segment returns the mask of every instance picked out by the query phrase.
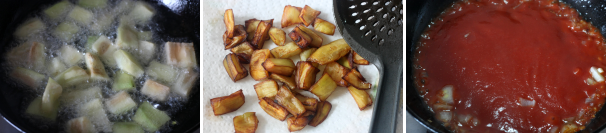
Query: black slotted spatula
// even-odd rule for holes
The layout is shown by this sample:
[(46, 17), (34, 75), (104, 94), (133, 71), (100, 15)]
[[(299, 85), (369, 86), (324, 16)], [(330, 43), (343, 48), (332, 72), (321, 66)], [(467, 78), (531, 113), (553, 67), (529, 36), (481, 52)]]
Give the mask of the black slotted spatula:
[(396, 132), (397, 120), (402, 118), (402, 91), (403, 87), (402, 83), (403, 71), (403, 35), (402, 19), (403, 9), (401, 0), (333, 0), (335, 19), (339, 30), (343, 36), (345, 41), (349, 44), (354, 51), (377, 67), (381, 76), (376, 95), (374, 99), (373, 116), (369, 132), (386, 133)]

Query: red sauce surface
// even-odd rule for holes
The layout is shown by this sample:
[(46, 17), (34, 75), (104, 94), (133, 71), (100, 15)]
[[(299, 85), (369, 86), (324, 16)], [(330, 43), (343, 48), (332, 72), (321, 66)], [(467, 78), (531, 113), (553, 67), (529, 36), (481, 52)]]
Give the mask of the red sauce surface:
[[(547, 1), (531, 1), (522, 3), (515, 1), (505, 3), (501, 0), (489, 0), (480, 2), (458, 2), (448, 9), (429, 26), (418, 45), (415, 55), (415, 76), (417, 87), (427, 103), (434, 112), (449, 111), (453, 113), (452, 120), (444, 125), (455, 131), (495, 132), (499, 131), (538, 132), (563, 131), (562, 127), (566, 124), (576, 124), (581, 129), (593, 118), (595, 113), (601, 108), (605, 98), (604, 82), (588, 85), (585, 80), (592, 77), (588, 70), (592, 67), (605, 68), (603, 38), (593, 26), (579, 18), (578, 13), (573, 9), (562, 3)], [(440, 102), (440, 90), (447, 85), (454, 85), (454, 98), (453, 109), (445, 110), (436, 109), (433, 105)], [(477, 123), (456, 121), (457, 115), (471, 115)], [(520, 98), (536, 101), (535, 106), (520, 106)], [(586, 100), (595, 94), (594, 99)]]

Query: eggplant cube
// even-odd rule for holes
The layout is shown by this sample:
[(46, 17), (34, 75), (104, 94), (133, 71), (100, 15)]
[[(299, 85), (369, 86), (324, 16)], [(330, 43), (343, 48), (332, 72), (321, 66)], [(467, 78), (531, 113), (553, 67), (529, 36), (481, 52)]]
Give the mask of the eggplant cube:
[(90, 53), (86, 53), (85, 58), (86, 60), (86, 64), (89, 71), (91, 77), (90, 78), (94, 80), (103, 81), (108, 81), (110, 80), (105, 70), (105, 68), (103, 64), (99, 58), (97, 56)]
[(170, 92), (170, 88), (166, 86), (155, 81), (147, 79), (146, 81), (141, 89), (141, 93), (150, 97), (151, 99), (159, 101), (165, 101), (167, 97)]
[(107, 102), (106, 100), (105, 104), (109, 112), (113, 114), (121, 114), (125, 113), (125, 112), (135, 108), (137, 105), (126, 91), (121, 91), (112, 96)]
[(144, 72), (141, 66), (139, 64), (131, 54), (123, 50), (116, 50), (118, 51), (114, 52), (114, 56), (118, 67), (119, 68), (123, 71), (124, 71), (131, 75), (137, 77), (142, 77)]
[(165, 50), (164, 48), (167, 64), (180, 67), (182, 68), (191, 67), (197, 67), (197, 63), (196, 59), (195, 50), (193, 47), (193, 43), (185, 43), (167, 42), (165, 45)]
[(245, 67), (241, 64), (237, 55), (232, 53), (227, 55), (226, 56), (223, 61), (223, 65), (224, 65), (226, 71), (230, 77), (233, 82), (235, 82), (247, 76), (248, 76), (248, 72)]
[(166, 123), (170, 120), (170, 117), (163, 111), (159, 110), (155, 108), (148, 102), (145, 102), (140, 105), (132, 119), (137, 123), (141, 125), (145, 131), (151, 132), (155, 132)]

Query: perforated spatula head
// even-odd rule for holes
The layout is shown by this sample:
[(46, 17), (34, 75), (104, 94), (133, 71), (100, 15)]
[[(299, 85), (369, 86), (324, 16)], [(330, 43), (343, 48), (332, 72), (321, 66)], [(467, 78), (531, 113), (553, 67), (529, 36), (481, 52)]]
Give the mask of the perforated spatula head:
[(375, 104), (373, 114), (373, 118), (370, 132), (378, 132), (382, 133), (391, 132), (395, 132), (397, 118), (401, 119), (402, 105), (402, 92), (403, 48), (403, 30), (402, 21), (403, 8), (401, 0), (333, 0), (335, 19), (339, 30), (343, 36), (345, 41), (350, 45), (353, 50), (378, 68), (381, 76), (374, 102)]

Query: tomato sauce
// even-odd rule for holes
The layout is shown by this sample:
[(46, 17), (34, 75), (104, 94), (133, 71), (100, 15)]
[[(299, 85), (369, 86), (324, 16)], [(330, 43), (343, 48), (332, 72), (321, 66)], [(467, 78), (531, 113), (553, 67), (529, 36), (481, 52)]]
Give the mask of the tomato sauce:
[[(576, 10), (563, 3), (557, 1), (547, 0), (523, 1), (492, 0), (472, 1), (458, 1), (431, 22), (418, 44), (415, 52), (414, 73), (415, 83), (419, 92), (438, 119), (447, 119), (441, 121), (453, 131), (462, 132), (562, 132), (582, 130), (601, 108), (606, 94), (604, 82), (592, 76), (590, 68), (606, 69), (604, 39), (597, 29), (581, 18)], [(452, 85), (452, 102), (443, 101), (442, 97), (449, 96), (442, 90), (448, 85)]]

